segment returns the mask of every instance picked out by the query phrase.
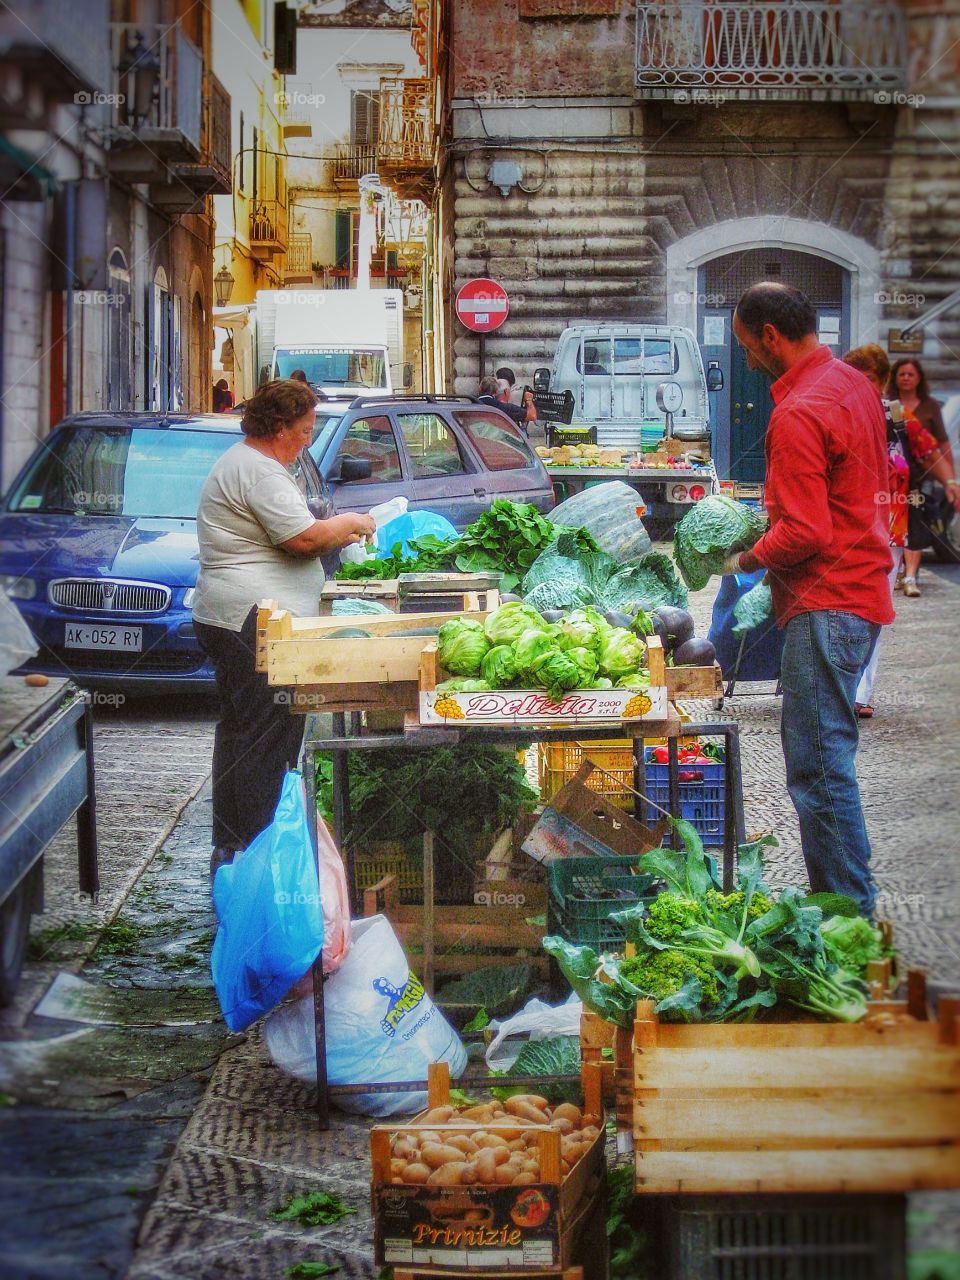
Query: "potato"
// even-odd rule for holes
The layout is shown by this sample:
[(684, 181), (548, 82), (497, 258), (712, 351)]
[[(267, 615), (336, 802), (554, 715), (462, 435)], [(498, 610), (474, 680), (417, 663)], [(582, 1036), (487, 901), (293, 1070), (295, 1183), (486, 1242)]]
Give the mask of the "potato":
[(503, 1126), (496, 1129), (496, 1135), (500, 1137), (508, 1143), (518, 1140), (523, 1136), (523, 1129), (514, 1127)]
[(432, 1169), (437, 1169), (448, 1163), (464, 1163), (464, 1153), (454, 1146), (444, 1144), (432, 1143), (423, 1145), (421, 1152), (422, 1162)]
[(528, 1185), (535, 1184), (539, 1179), (539, 1175), (531, 1171), (522, 1171), (513, 1180), (513, 1185)]
[(482, 1123), (488, 1122), (492, 1117), (494, 1113), (494, 1107), (492, 1103), (487, 1103), (468, 1108), (462, 1111), (458, 1115), (458, 1120), (475, 1120)]
[(508, 1143), (508, 1149), (512, 1152), (519, 1153), (526, 1149), (527, 1145), (523, 1138), (518, 1138)]
[(599, 1130), (603, 1123), (602, 1119), (600, 1116), (585, 1114), (582, 1119), (582, 1128), (593, 1127)]
[(393, 1156), (399, 1159), (411, 1161), (417, 1155), (418, 1149), (418, 1144), (405, 1137), (399, 1137), (393, 1145), (392, 1152)]
[(495, 1178), (496, 1185), (511, 1185), (517, 1175), (520, 1171), (517, 1167), (508, 1162), (501, 1165), (496, 1169)]
[(476, 1181), (483, 1183), (495, 1183), (496, 1171), (498, 1167), (496, 1150), (492, 1148), (486, 1148), (478, 1153), (476, 1159), (472, 1162), (476, 1175)]
[(549, 1108), (549, 1101), (545, 1098), (539, 1095), (529, 1094), (520, 1094), (511, 1096), (504, 1101), (504, 1106), (507, 1111), (514, 1114), (514, 1108), (519, 1105), (529, 1105), (541, 1111)]
[(519, 1096), (506, 1099), (505, 1106), (509, 1114), (518, 1118), (530, 1121), (535, 1124), (542, 1124), (547, 1122), (546, 1110), (547, 1104), (545, 1100), (540, 1099), (541, 1106), (528, 1101), (526, 1096)]
[(498, 1148), (507, 1149), (507, 1143), (505, 1139), (496, 1134), (488, 1133), (483, 1133), (475, 1139), (475, 1144), (478, 1149), (489, 1148)]
[(449, 1123), (454, 1114), (455, 1108), (451, 1105), (444, 1105), (439, 1107), (430, 1109), (418, 1120), (418, 1123), (429, 1125), (440, 1125)]
[(558, 1131), (563, 1135), (567, 1135), (573, 1132), (575, 1125), (573, 1121), (566, 1117), (557, 1117), (554, 1115), (550, 1122), (550, 1126)]
[(428, 1181), (431, 1171), (429, 1167), (421, 1163), (411, 1163), (406, 1166), (401, 1176), (404, 1183), (411, 1184), (424, 1184)]
[(600, 1133), (600, 1129), (595, 1126), (591, 1125), (583, 1128), (581, 1132), (582, 1138), (588, 1143), (592, 1143), (596, 1140)]
[(434, 1169), (427, 1179), (427, 1185), (442, 1186), (455, 1186), (461, 1184), (461, 1176), (468, 1165), (463, 1160), (455, 1162), (451, 1161), (443, 1164), (439, 1167)]
[(582, 1113), (580, 1108), (570, 1103), (561, 1103), (553, 1110), (552, 1117), (552, 1121), (563, 1120), (568, 1120), (575, 1125), (579, 1125), (582, 1118)]
[(475, 1140), (465, 1135), (455, 1135), (447, 1137), (446, 1142), (447, 1146), (456, 1148), (465, 1154), (472, 1154), (476, 1148), (476, 1144)]
[(402, 1159), (392, 1158), (390, 1164), (390, 1171), (392, 1179), (395, 1177), (399, 1178), (407, 1167), (407, 1159)]

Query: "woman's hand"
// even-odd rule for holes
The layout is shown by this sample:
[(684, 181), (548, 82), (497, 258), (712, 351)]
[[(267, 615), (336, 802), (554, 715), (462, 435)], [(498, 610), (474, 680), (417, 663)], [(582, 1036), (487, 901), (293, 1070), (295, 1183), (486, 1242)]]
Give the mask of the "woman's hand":
[(347, 512), (333, 518), (338, 521), (342, 521), (345, 535), (343, 541), (339, 545), (344, 546), (356, 544), (367, 537), (372, 537), (376, 530), (376, 523), (369, 514), (363, 513)]
[(944, 486), (947, 498), (951, 503), (956, 511), (960, 512), (960, 483), (952, 481)]
[(375, 522), (370, 515), (347, 511), (323, 520), (318, 520), (300, 534), (280, 544), (281, 549), (291, 555), (307, 557), (322, 555), (327, 552), (359, 542), (363, 537), (372, 536), (376, 528)]

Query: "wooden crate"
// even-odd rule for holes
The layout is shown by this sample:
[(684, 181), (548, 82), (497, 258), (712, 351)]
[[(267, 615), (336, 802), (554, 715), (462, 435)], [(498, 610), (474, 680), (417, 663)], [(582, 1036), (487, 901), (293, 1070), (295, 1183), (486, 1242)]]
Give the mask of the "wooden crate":
[(475, 724), (531, 726), (575, 724), (604, 724), (628, 719), (632, 722), (665, 725), (671, 717), (662, 645), (658, 637), (648, 637), (649, 688), (645, 691), (576, 689), (565, 694), (559, 703), (551, 702), (543, 689), (514, 689), (475, 693), (437, 693), (437, 685), (444, 679), (435, 644), (427, 644), (421, 653), (419, 707), (421, 724), (444, 724), (457, 726)]
[(484, 888), (476, 890), (474, 904), (459, 906), (434, 905), (431, 911), (426, 904), (402, 904), (399, 900), (399, 886), (395, 876), (388, 876), (364, 892), (364, 916), (382, 913), (388, 918), (405, 950), (419, 952), (412, 962), (414, 970), (422, 969), (424, 981), (432, 988), (434, 976), (459, 977), (478, 969), (506, 965), (527, 964), (540, 979), (547, 980), (549, 961), (542, 949), (543, 926), (527, 924), (527, 917), (541, 913), (531, 907), (530, 902), (543, 903), (543, 888), (539, 894), (532, 892), (536, 887), (523, 882), (515, 889), (506, 882), (492, 882)]
[[(470, 1132), (464, 1123), (423, 1126), (422, 1117), (376, 1125), (371, 1131), (372, 1195), (375, 1230), (375, 1258), (378, 1264), (393, 1262), (396, 1276), (495, 1277), (499, 1275), (550, 1276), (557, 1280), (579, 1280), (584, 1273), (593, 1280), (603, 1280), (607, 1275), (604, 1213), (606, 1183), (605, 1144), (599, 1074), (589, 1066), (583, 1070), (584, 1112), (600, 1117), (600, 1132), (595, 1142), (564, 1178), (561, 1171), (559, 1130), (537, 1125), (540, 1182), (521, 1188), (478, 1185), (451, 1187), (398, 1187), (390, 1182), (390, 1146), (394, 1136), (426, 1127), (442, 1136)], [(464, 1255), (437, 1262), (397, 1258), (408, 1238), (411, 1247), (427, 1228), (413, 1225), (427, 1215), (440, 1234), (434, 1248)], [(509, 1200), (525, 1193), (541, 1196), (551, 1209), (545, 1222), (536, 1227), (523, 1226), (509, 1216)], [(446, 1062), (430, 1065), (428, 1080), (428, 1107), (433, 1108), (450, 1102), (450, 1076)], [(486, 1215), (491, 1236), (506, 1226), (510, 1241), (480, 1239), (481, 1229), (466, 1227), (464, 1215), (470, 1212)], [(388, 1257), (385, 1239), (388, 1221), (392, 1248)], [(588, 1257), (593, 1264), (583, 1273), (579, 1267)]]
[(875, 1001), (866, 1020), (852, 1025), (813, 1022), (709, 1025), (659, 1023), (651, 1002), (639, 1002), (632, 1032), (617, 1031), (615, 1048), (618, 1125), (631, 1127), (636, 1156), (637, 1192), (666, 1194), (844, 1192), (891, 1193), (960, 1187), (960, 1000), (942, 997), (939, 1022), (925, 1021), (916, 1001)]
[(718, 663), (714, 662), (711, 666), (683, 666), (666, 668), (666, 678), (668, 694), (672, 701), (679, 698), (714, 699), (723, 695), (723, 681), (721, 669)]
[(327, 581), (321, 590), (320, 615), (330, 616), (334, 600), (374, 600), (398, 612), (418, 612), (425, 607), (429, 612), (432, 601), (436, 612), (440, 601), (448, 601), (444, 608), (455, 612), (484, 610), (492, 611), (499, 606), (499, 574), (439, 573), (405, 574), (393, 579), (370, 579), (355, 581)]
[[(266, 673), (269, 684), (288, 689), (291, 711), (303, 713), (334, 710), (416, 709), (418, 701), (418, 680), (423, 648), (436, 641), (432, 630), (454, 616), (465, 616), (481, 622), (487, 617), (487, 610), (476, 608), (465, 611), (391, 616), (374, 615), (298, 617), (267, 600), (258, 607), (256, 669)], [(331, 638), (331, 633), (359, 628), (368, 633), (367, 637), (347, 636)], [(427, 631), (427, 635), (410, 635), (411, 631)]]

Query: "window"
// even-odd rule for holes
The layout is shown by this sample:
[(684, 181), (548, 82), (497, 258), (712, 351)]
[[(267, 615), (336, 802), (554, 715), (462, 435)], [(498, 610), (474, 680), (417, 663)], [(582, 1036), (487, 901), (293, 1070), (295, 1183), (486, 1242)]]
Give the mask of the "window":
[(586, 339), (583, 343), (577, 358), (577, 370), (587, 376), (609, 376), (611, 364), (610, 347), (610, 339)]
[(353, 481), (349, 483), (379, 483), (401, 479), (400, 461), (396, 438), (389, 418), (383, 414), (368, 418), (360, 418), (350, 425), (340, 449), (340, 457), (353, 457), (370, 460), (372, 465), (371, 475), (367, 481)]
[(412, 461), (414, 478), (428, 478), (462, 473), (465, 469), (457, 441), (447, 424), (434, 413), (398, 414), (399, 423), (407, 451)]
[(469, 411), (456, 414), (456, 419), (465, 430), (471, 442), (487, 468), (496, 471), (533, 466), (534, 460), (530, 450), (517, 428), (506, 423), (499, 417), (479, 411)]
[(614, 373), (620, 375), (640, 374), (643, 372), (642, 343), (642, 338), (616, 338), (614, 344)]
[(380, 95), (378, 90), (364, 90), (351, 93), (351, 140), (355, 147), (376, 146), (378, 141), (380, 106)]
[(671, 338), (644, 337), (644, 374), (671, 374), (677, 372), (678, 362)]

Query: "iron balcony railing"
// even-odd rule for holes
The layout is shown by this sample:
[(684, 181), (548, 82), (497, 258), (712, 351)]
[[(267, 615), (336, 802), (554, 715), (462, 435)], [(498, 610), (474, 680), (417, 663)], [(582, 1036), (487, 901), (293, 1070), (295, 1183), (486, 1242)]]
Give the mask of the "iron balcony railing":
[(331, 159), (333, 179), (343, 181), (356, 180), (363, 175), (377, 173), (377, 148), (375, 144), (338, 144), (334, 149)]
[(207, 160), (211, 167), (217, 170), (226, 184), (225, 193), (229, 193), (232, 183), (231, 167), (232, 163), (231, 128), (231, 96), (212, 72), (207, 72)]
[(266, 246), (285, 247), (287, 242), (287, 210), (276, 198), (256, 201), (251, 208), (249, 237), (251, 246)]
[[(199, 153), (201, 147), (203, 64), (202, 53), (182, 31), (179, 24), (110, 23), (114, 125), (133, 129), (136, 133), (147, 135), (153, 130), (175, 130)], [(149, 103), (138, 101), (137, 78), (149, 74), (155, 85)], [(136, 114), (140, 107), (146, 108), (143, 115)]]
[(680, 0), (674, 3), (637, 3), (636, 82), (640, 96), (697, 102), (699, 91), (706, 91), (703, 100), (721, 101), (724, 97), (858, 99), (885, 101), (884, 95), (903, 88), (906, 50), (905, 23), (899, 4), (887, 0), (874, 4), (836, 0), (771, 0), (757, 3), (740, 0)]
[(303, 232), (290, 232), (285, 263), (287, 275), (312, 276), (312, 234)]
[(127, 613), (162, 613), (169, 607), (172, 594), (169, 587), (126, 580), (74, 578), (51, 581), (48, 586), (48, 597), (50, 602), (62, 608), (84, 611)]
[(414, 173), (430, 169), (433, 161), (433, 81), (427, 78), (382, 78), (380, 82), (380, 114), (379, 123), (378, 170), (381, 174), (389, 172)]

